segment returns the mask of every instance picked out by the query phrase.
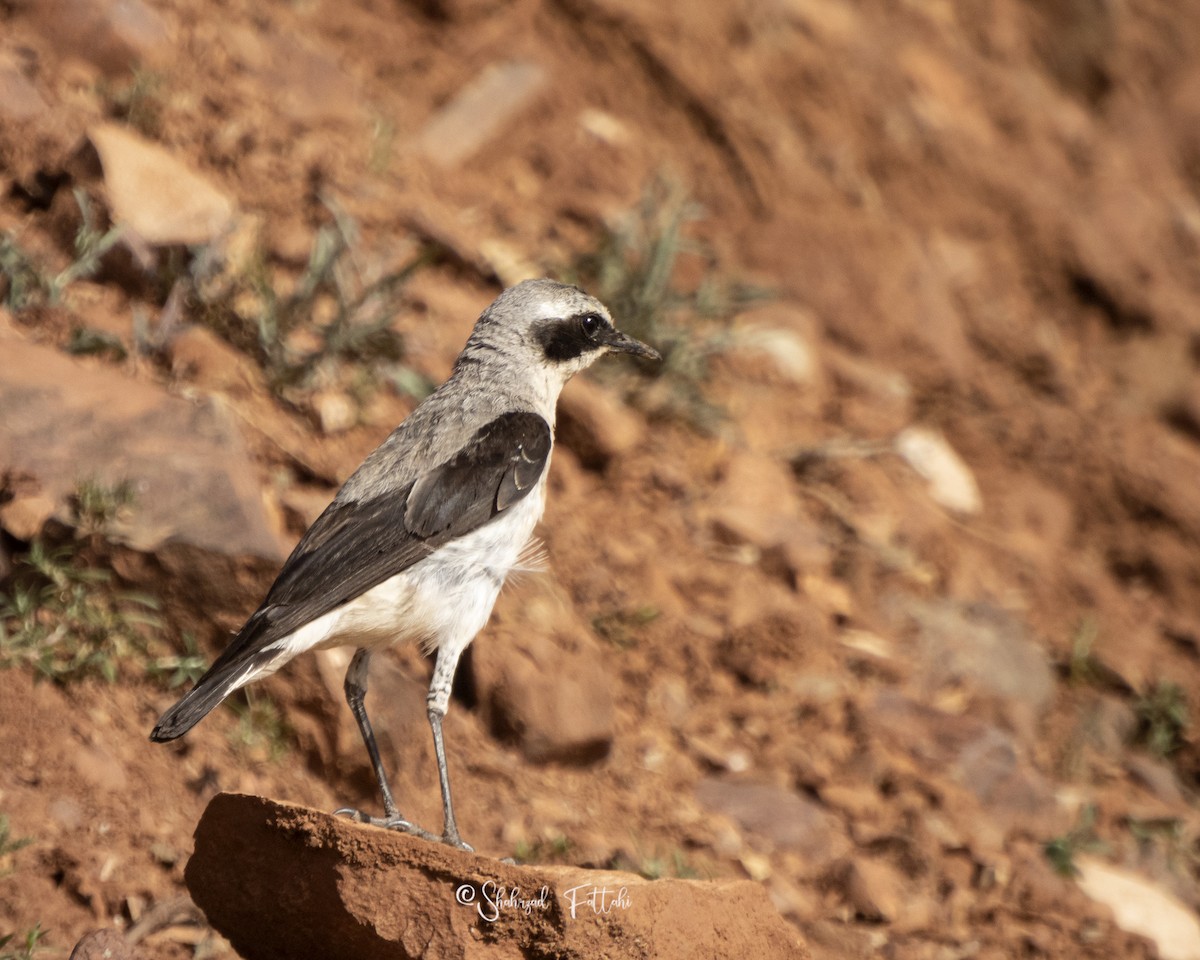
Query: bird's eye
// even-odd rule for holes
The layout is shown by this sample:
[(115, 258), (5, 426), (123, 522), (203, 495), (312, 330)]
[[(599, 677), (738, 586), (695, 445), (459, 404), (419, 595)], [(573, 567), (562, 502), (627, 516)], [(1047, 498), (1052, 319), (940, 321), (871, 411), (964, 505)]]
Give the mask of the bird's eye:
[(585, 334), (589, 339), (594, 339), (603, 327), (604, 321), (598, 314), (585, 314), (580, 319), (580, 323)]

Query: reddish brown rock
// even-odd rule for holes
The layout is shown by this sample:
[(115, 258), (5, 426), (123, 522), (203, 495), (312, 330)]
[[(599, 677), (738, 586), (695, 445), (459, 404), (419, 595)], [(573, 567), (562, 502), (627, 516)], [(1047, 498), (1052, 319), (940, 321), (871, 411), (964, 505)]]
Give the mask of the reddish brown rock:
[(190, 892), (211, 923), (246, 960), (323, 958), (339, 956), (376, 960), (417, 957), (462, 958), (656, 958), (662, 960), (763, 957), (800, 960), (809, 956), (796, 931), (776, 913), (763, 887), (748, 881), (644, 880), (632, 874), (567, 867), (519, 867), (315, 811), (242, 795), (220, 794), (210, 803), (196, 831), (196, 848), (185, 873)]
[(282, 545), (269, 525), (254, 472), (235, 424), (216, 404), (193, 404), (117, 373), (69, 358), (57, 351), (0, 331), (0, 352), (7, 360), (0, 368), (0, 468), (35, 479), (38, 495), (52, 500), (62, 519), (70, 520), (68, 502), (81, 480), (92, 479), (109, 484), (131, 483), (136, 497), (133, 507), (113, 525), (109, 533), (140, 550), (151, 550), (168, 543), (194, 546), (229, 556), (282, 557)]
[(113, 929), (101, 929), (90, 932), (80, 939), (71, 953), (69, 960), (141, 960), (143, 954), (132, 945), (121, 932)]

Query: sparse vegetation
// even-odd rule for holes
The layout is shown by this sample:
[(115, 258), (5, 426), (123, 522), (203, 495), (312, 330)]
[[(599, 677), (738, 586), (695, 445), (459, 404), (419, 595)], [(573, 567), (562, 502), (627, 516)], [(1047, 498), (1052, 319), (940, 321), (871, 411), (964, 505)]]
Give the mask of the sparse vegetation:
[(7, 815), (0, 814), (0, 879), (14, 872), (14, 854), (34, 841), (32, 837), (13, 837)]
[(642, 627), (658, 618), (660, 612), (656, 607), (644, 606), (634, 609), (620, 609), (596, 616), (592, 622), (593, 629), (601, 637), (620, 649), (629, 649), (636, 645), (636, 634)]
[(665, 853), (657, 852), (649, 855), (639, 850), (633, 857), (620, 853), (613, 857), (609, 865), (611, 869), (636, 873), (650, 881), (670, 877), (681, 879), (695, 879), (701, 876), (700, 872), (691, 864), (683, 850), (679, 848), (675, 848)]
[(1089, 804), (1081, 808), (1075, 824), (1069, 831), (1046, 842), (1043, 848), (1044, 854), (1056, 872), (1062, 876), (1072, 878), (1079, 873), (1075, 862), (1077, 855), (1086, 852), (1103, 852), (1107, 847), (1098, 836), (1095, 829), (1097, 811), (1095, 805)]
[(1095, 682), (1097, 675), (1096, 663), (1092, 655), (1092, 651), (1098, 632), (1098, 626), (1094, 617), (1088, 616), (1081, 621), (1073, 636), (1068, 667), (1068, 678), (1073, 685), (1079, 686)]
[(0, 936), (0, 960), (33, 960), (35, 954), (43, 950), (39, 943), (45, 934), (40, 922), (30, 929), (18, 943), (14, 944), (16, 937), (15, 933)]
[[(751, 302), (767, 297), (767, 291), (721, 279), (712, 251), (687, 236), (689, 225), (702, 219), (703, 211), (678, 184), (661, 175), (647, 186), (638, 205), (606, 232), (595, 252), (581, 257), (567, 273), (569, 281), (582, 283), (609, 307), (622, 330), (658, 349), (665, 359), (660, 368), (646, 367), (649, 374), (666, 379), (671, 387), (664, 412), (674, 413), (700, 427), (711, 426), (721, 415), (704, 397), (700, 387), (706, 377), (710, 357), (731, 345), (732, 337), (725, 327), (701, 329), (683, 319), (726, 321)], [(681, 254), (699, 257), (704, 261), (701, 283), (691, 290), (680, 289), (676, 277)]]
[(121, 121), (151, 139), (156, 139), (162, 134), (163, 92), (165, 84), (163, 75), (143, 68), (135, 68), (129, 78), (123, 82), (102, 81), (99, 90), (101, 97), (107, 102), (109, 115), (114, 119)]
[(122, 230), (118, 225), (103, 231), (99, 226), (92, 202), (84, 190), (76, 188), (73, 193), (81, 214), (81, 224), (74, 239), (74, 259), (66, 268), (54, 275), (23, 249), (14, 234), (6, 233), (0, 238), (0, 277), (6, 281), (5, 305), (15, 313), (42, 303), (53, 305), (60, 301), (66, 289), (74, 282), (94, 276), (99, 270), (104, 256), (121, 240)]
[(1186, 698), (1183, 689), (1175, 682), (1160, 681), (1137, 698), (1134, 707), (1138, 722), (1134, 741), (1144, 746), (1154, 755), (1165, 758), (1181, 746), (1190, 721)]
[(542, 864), (552, 862), (561, 862), (569, 853), (573, 847), (571, 840), (564, 835), (560, 834), (550, 838), (537, 838), (531, 841), (521, 841), (517, 843), (513, 858), (520, 864)]
[(421, 251), (397, 270), (372, 277), (356, 262), (357, 228), (351, 219), (334, 211), (333, 222), (317, 230), (305, 270), (291, 292), (283, 292), (260, 250), (240, 274), (229, 276), (218, 252), (207, 247), (192, 261), (190, 282), (200, 318), (234, 346), (253, 356), (262, 366), (272, 390), (289, 400), (323, 382), (347, 383), (360, 395), (387, 381), (403, 391), (429, 392), (401, 362), (404, 352), (401, 336), (391, 328), (405, 281), (429, 261), (429, 252)]
[(148, 655), (148, 629), (159, 626), (156, 601), (148, 595), (112, 589), (110, 571), (86, 565), (73, 545), (51, 547), (36, 539), (26, 554), (17, 558), (15, 571), (0, 598), (0, 669), (26, 664), (47, 678), (63, 683), (98, 675), (113, 683), (119, 676), (122, 663), (130, 659), (144, 662)]
[(206, 659), (199, 649), (194, 635), (186, 632), (183, 636), (183, 652), (156, 657), (148, 666), (148, 674), (162, 680), (168, 689), (176, 689), (184, 684), (196, 681), (205, 672), (207, 663)]
[(136, 501), (136, 493), (131, 482), (124, 480), (114, 483), (107, 483), (94, 477), (79, 482), (72, 500), (72, 508), (75, 521), (80, 533), (87, 535), (105, 533), (111, 525), (133, 507)]
[(231, 736), (236, 747), (256, 759), (277, 762), (289, 752), (292, 733), (276, 704), (268, 697), (259, 691), (246, 690), (244, 702), (232, 699), (226, 701), (238, 717), (238, 723)]

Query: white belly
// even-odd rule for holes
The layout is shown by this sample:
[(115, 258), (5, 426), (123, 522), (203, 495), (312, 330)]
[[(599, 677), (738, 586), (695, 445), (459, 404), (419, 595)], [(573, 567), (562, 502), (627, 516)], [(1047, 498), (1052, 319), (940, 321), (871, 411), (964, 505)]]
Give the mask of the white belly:
[(486, 624), (503, 583), (511, 571), (518, 566), (544, 507), (544, 483), (540, 485), (528, 496), (502, 516), (471, 533), (443, 547), (414, 566), (371, 589), (350, 602), (322, 616), (275, 643), (283, 655), (269, 667), (272, 671), (301, 652), (312, 649), (346, 645), (372, 648), (417, 641), (430, 650), (446, 646), (465, 647)]

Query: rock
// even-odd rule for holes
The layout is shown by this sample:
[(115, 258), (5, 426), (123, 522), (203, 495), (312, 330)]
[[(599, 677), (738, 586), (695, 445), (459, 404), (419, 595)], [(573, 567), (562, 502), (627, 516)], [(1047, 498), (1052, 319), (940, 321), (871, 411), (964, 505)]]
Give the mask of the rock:
[(69, 960), (139, 960), (143, 955), (120, 931), (113, 929), (103, 929), (90, 932), (78, 941), (70, 955)]
[(1054, 694), (1055, 678), (1045, 651), (1030, 638), (1027, 626), (1007, 611), (985, 603), (961, 604), (950, 601), (927, 602), (913, 598), (902, 598), (899, 607), (917, 624), (921, 659), (927, 685), (934, 688), (969, 680), (980, 689), (1022, 705), (1036, 716), (1048, 706)]
[(1185, 806), (1187, 802), (1182, 791), (1175, 771), (1171, 765), (1142, 754), (1130, 753), (1124, 757), (1124, 765), (1131, 778), (1142, 785), (1161, 802), (1173, 807)]
[(58, 52), (72, 54), (112, 75), (127, 75), (141, 65), (164, 65), (172, 50), (170, 31), (163, 17), (140, 0), (39, 0), (33, 5), (35, 26), (51, 41)]
[(282, 559), (285, 552), (268, 524), (257, 479), (235, 426), (221, 408), (211, 403), (201, 405), (174, 398), (159, 389), (0, 331), (0, 410), (0, 469), (35, 477), (40, 495), (52, 499), (60, 519), (70, 522), (69, 500), (81, 480), (94, 479), (111, 484), (129, 482), (135, 490), (135, 505), (112, 525), (110, 534), (145, 552), (169, 542), (188, 544), (224, 555)]
[(536, 63), (517, 61), (489, 65), (431, 118), (414, 142), (414, 150), (440, 167), (449, 168), (460, 165), (509, 124), (530, 104), (547, 82), (546, 71)]
[(163, 148), (116, 124), (104, 123), (89, 130), (89, 137), (100, 157), (110, 206), (115, 221), (133, 230), (142, 240), (155, 245), (187, 244), (194, 245), (209, 243), (232, 226), (235, 210), (234, 201), (208, 180)]
[(263, 37), (265, 61), (258, 65), (266, 93), (289, 117), (302, 124), (329, 123), (343, 123), (363, 116), (363, 99), (355, 81), (338, 63), (333, 53), (317, 48), (311, 39), (302, 40), (289, 34), (269, 35)]
[(590, 469), (602, 470), (611, 459), (628, 451), (640, 443), (644, 433), (643, 421), (605, 389), (581, 377), (577, 377), (565, 389), (559, 401), (556, 442), (575, 453), (582, 465)]
[(179, 331), (165, 347), (174, 378), (188, 381), (196, 387), (207, 391), (230, 394), (246, 394), (261, 386), (263, 379), (262, 373), (246, 355), (232, 346), (207, 327), (192, 325)]
[(0, 526), (20, 541), (30, 541), (40, 534), (46, 523), (54, 514), (57, 506), (54, 500), (39, 493), (28, 495), (18, 495), (0, 507)]
[(982, 508), (981, 495), (972, 471), (940, 434), (926, 428), (913, 426), (905, 429), (894, 440), (895, 451), (927, 482), (932, 499), (947, 509), (966, 514), (978, 514)]
[(903, 747), (927, 769), (937, 771), (976, 799), (978, 805), (945, 807), (955, 826), (968, 836), (976, 852), (989, 849), (1002, 840), (1007, 830), (1019, 828), (1051, 835), (1062, 827), (1053, 790), (1045, 778), (1034, 768), (1026, 752), (1010, 733), (968, 715), (951, 714), (919, 704), (893, 691), (884, 690), (867, 702), (865, 712), (874, 736)]
[(1123, 930), (1141, 935), (1153, 941), (1162, 960), (1200, 960), (1200, 923), (1195, 914), (1173, 895), (1137, 874), (1108, 865), (1092, 857), (1078, 857), (1075, 862), (1079, 871), (1078, 882), (1082, 890), (1091, 898), (1108, 906), (1112, 911), (1116, 922)]
[(313, 404), (322, 433), (328, 436), (344, 432), (358, 423), (358, 409), (351, 397), (342, 390), (326, 390), (316, 394), (313, 399)]
[(769, 841), (777, 847), (795, 850), (811, 863), (829, 862), (842, 852), (834, 848), (840, 836), (834, 828), (834, 821), (821, 807), (790, 790), (768, 784), (707, 778), (697, 784), (696, 795), (701, 804), (734, 820), (741, 828)]
[(578, 620), (563, 589), (543, 575), (520, 589), (518, 597), (504, 597), (487, 634), (476, 642), (472, 650), (472, 671), (483, 716), (496, 737), (517, 743), (526, 757), (535, 762), (591, 763), (607, 754), (613, 738), (613, 706), (611, 684), (602, 656), (585, 625)]
[(809, 958), (797, 932), (775, 912), (762, 886), (748, 881), (644, 880), (632, 874), (560, 866), (519, 867), (315, 811), (248, 796), (220, 794), (209, 804), (195, 832), (195, 851), (184, 874), (190, 893), (212, 924), (246, 960), (351, 956), (368, 960), (417, 957), (492, 958), (552, 957), (568, 960), (606, 956), (668, 960), (688, 958)]
[(19, 65), (4, 51), (0, 51), (0, 117), (7, 122), (19, 122), (33, 119), (46, 111), (48, 107), (38, 90), (22, 72)]
[(884, 861), (862, 856), (857, 856), (845, 864), (841, 877), (841, 885), (847, 901), (858, 917), (872, 921), (893, 921), (900, 915), (911, 884), (899, 872)]
[(779, 458), (739, 450), (730, 459), (719, 487), (714, 491), (706, 513), (716, 539), (725, 545), (751, 547), (748, 558), (761, 562), (770, 572), (796, 578), (803, 575), (824, 572), (831, 562), (832, 554), (817, 525), (812, 522), (800, 501), (794, 479), (788, 467)]

